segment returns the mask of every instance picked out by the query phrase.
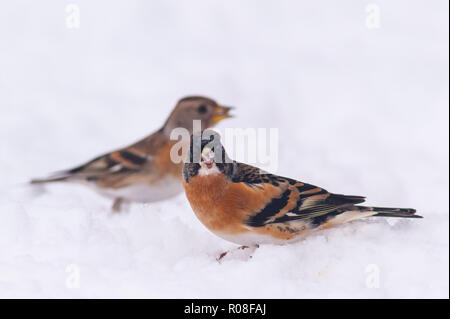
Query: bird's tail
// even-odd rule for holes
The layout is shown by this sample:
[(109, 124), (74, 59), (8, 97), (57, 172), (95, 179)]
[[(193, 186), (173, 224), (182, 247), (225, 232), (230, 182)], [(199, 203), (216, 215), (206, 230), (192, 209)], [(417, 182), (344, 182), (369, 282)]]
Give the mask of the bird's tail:
[(354, 207), (358, 209), (360, 211), (365, 212), (372, 211), (377, 213), (371, 216), (376, 217), (390, 217), (411, 218), (423, 218), (422, 216), (418, 215), (415, 214), (417, 210), (410, 208), (397, 208), (379, 207), (363, 206), (355, 205)]
[(74, 175), (70, 172), (72, 171), (62, 171), (53, 174), (45, 178), (41, 178), (33, 179), (30, 181), (30, 184), (40, 184), (54, 182), (58, 182), (65, 181)]

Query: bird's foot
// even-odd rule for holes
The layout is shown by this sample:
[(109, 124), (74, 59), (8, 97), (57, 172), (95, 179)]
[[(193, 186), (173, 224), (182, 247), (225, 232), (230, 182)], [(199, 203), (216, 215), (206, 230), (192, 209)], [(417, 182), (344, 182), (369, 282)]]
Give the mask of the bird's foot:
[(124, 198), (116, 198), (114, 201), (114, 202), (111, 209), (112, 211), (112, 213), (120, 213), (122, 211), (123, 207), (126, 202)]
[[(237, 248), (223, 252), (215, 259), (220, 263), (225, 256), (240, 256), (240, 257), (244, 256), (245, 259), (252, 258), (252, 255), (255, 250), (259, 247), (259, 245), (249, 246), (244, 245)], [(243, 250), (247, 250), (246, 253), (242, 254), (241, 251), (245, 251)]]

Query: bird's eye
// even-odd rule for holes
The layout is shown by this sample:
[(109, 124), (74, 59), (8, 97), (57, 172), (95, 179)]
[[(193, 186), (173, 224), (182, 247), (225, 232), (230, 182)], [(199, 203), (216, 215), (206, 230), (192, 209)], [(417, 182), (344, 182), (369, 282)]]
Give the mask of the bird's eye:
[(199, 106), (197, 110), (198, 110), (198, 113), (202, 114), (206, 113), (207, 109), (207, 108), (206, 106), (202, 104), (202, 105)]

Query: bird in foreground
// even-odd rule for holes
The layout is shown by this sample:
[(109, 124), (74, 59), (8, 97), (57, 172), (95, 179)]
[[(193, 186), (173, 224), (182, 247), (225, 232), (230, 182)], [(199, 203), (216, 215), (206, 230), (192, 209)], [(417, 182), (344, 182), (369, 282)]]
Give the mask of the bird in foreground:
[(166, 121), (162, 128), (145, 138), (131, 145), (97, 157), (86, 163), (72, 169), (58, 172), (46, 178), (31, 180), (32, 185), (51, 182), (70, 182), (81, 183), (92, 187), (100, 193), (114, 199), (113, 211), (120, 211), (123, 202), (153, 202), (166, 199), (176, 195), (183, 191), (181, 184), (183, 162), (175, 163), (170, 158), (170, 149), (178, 141), (169, 139), (173, 129), (181, 127), (186, 129), (192, 134), (194, 120), (200, 120), (202, 129), (213, 126), (221, 120), (231, 117), (229, 113), (232, 107), (222, 106), (210, 98), (199, 96), (190, 96), (180, 99)]
[[(217, 133), (205, 131), (209, 137), (192, 135), (189, 160), (183, 166), (183, 186), (188, 200), (197, 217), (211, 232), (224, 239), (243, 246), (239, 248), (256, 247), (260, 244), (281, 244), (294, 241), (317, 230), (321, 230), (354, 220), (372, 216), (391, 217), (422, 218), (415, 214), (415, 209), (407, 208), (397, 208), (375, 207), (358, 205), (366, 200), (361, 196), (351, 196), (331, 193), (324, 189), (313, 185), (262, 171), (256, 167), (229, 159)], [(200, 158), (195, 159), (196, 147)]]

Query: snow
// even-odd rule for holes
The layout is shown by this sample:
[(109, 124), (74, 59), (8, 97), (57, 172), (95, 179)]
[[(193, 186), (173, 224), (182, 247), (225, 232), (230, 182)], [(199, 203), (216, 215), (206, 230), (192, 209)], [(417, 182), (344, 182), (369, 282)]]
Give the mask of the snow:
[[(380, 29), (366, 28), (366, 1), (188, 1), (75, 1), (81, 10), (80, 29), (67, 29), (64, 1), (28, 1), (3, 2), (0, 6), (0, 241), (0, 297), (54, 298), (149, 297), (168, 297), (373, 298), (449, 298), (449, 276), (448, 1), (375, 1), (380, 9)], [(102, 153), (130, 143), (160, 127), (176, 100), (186, 94), (205, 94), (235, 108), (236, 118), (222, 122), (218, 128), (279, 128), (277, 173), (319, 185), (333, 192), (368, 196), (368, 205), (414, 207), (426, 218), (419, 220), (366, 219), (315, 234), (289, 246), (262, 246), (249, 257), (248, 251), (234, 252), (220, 263), (215, 260), (221, 252), (237, 247), (209, 233), (195, 217), (184, 195), (154, 204), (134, 204), (125, 214), (111, 215), (110, 201), (79, 185), (56, 184), (43, 187), (28, 187), (26, 180), (76, 165)]]

